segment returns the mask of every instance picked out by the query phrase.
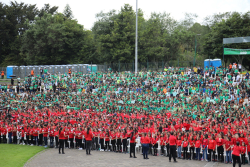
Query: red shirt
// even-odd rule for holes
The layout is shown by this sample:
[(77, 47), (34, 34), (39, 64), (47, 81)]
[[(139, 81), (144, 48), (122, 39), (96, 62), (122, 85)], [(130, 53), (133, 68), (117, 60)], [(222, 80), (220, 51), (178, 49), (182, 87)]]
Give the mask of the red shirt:
[(208, 144), (208, 139), (203, 139), (202, 144), (203, 148), (206, 148)]
[(240, 154), (242, 151), (241, 150), (241, 146), (234, 145), (236, 146), (233, 147), (233, 151), (232, 154), (236, 156), (240, 156)]
[(244, 154), (246, 153), (246, 146), (241, 146), (241, 153)]
[(188, 145), (188, 141), (184, 141), (183, 143), (183, 147), (187, 147)]
[(163, 146), (164, 144), (164, 137), (161, 137), (160, 140), (160, 145)]
[(224, 144), (224, 140), (222, 138), (218, 139), (220, 138), (216, 138), (216, 143), (218, 146), (222, 146)]
[(176, 137), (172, 135), (169, 137), (169, 145), (171, 146), (176, 145), (177, 141)]
[(135, 143), (136, 138), (135, 137), (134, 135), (131, 139), (130, 137), (130, 143)]
[(72, 128), (70, 129), (69, 130), (69, 138), (74, 138), (74, 129)]
[(201, 142), (200, 140), (196, 140), (195, 144), (195, 148), (200, 148)]
[(85, 134), (85, 136), (84, 134), (86, 141), (91, 141), (93, 137), (93, 134), (90, 130), (88, 135), (86, 131)]
[(182, 145), (182, 141), (181, 140), (177, 140), (177, 146), (181, 146)]
[(38, 136), (38, 128), (34, 128), (33, 131), (33, 136)]
[(216, 145), (216, 141), (214, 140), (209, 140), (208, 145), (208, 149), (215, 149)]
[(195, 140), (189, 140), (190, 147), (194, 147), (195, 143)]
[(101, 132), (99, 135), (100, 139), (104, 139), (105, 133)]
[(42, 131), (44, 133), (43, 136), (46, 137), (48, 136), (48, 128), (43, 128)]
[(226, 152), (227, 151), (231, 151), (231, 149), (232, 141), (225, 141)]
[(143, 143), (144, 144), (149, 144), (150, 143), (150, 139), (147, 135), (145, 138), (144, 136)]
[(108, 135), (106, 133), (105, 137), (105, 141), (109, 141), (110, 139)]
[(62, 132), (58, 132), (59, 136), (59, 139), (65, 139), (64, 135), (64, 131), (60, 131)]
[(250, 152), (250, 142), (247, 146), (247, 152)]

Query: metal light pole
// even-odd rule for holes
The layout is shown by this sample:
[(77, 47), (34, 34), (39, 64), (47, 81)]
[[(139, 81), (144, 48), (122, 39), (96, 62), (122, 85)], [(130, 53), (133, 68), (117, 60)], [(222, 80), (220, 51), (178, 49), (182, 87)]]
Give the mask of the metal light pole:
[(138, 4), (138, 0), (136, 0), (136, 31), (135, 46), (135, 73), (137, 73), (138, 67), (137, 68), (138, 62), (138, 57), (137, 52), (138, 54), (137, 48), (138, 40), (137, 42), (138, 34), (138, 8), (137, 10)]
[(195, 67), (196, 54), (197, 42), (196, 36), (198, 35), (202, 35), (200, 34), (196, 34), (195, 37), (195, 53), (193, 65)]

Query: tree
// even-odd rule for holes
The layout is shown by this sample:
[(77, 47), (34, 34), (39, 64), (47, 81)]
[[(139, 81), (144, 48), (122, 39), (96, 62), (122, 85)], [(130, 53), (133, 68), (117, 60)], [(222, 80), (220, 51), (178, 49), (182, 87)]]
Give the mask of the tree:
[(63, 12), (64, 16), (68, 18), (69, 19), (73, 19), (73, 13), (70, 6), (68, 5), (70, 4), (66, 4), (66, 5)]
[(34, 65), (43, 64), (61, 64), (78, 63), (79, 57), (79, 53), (83, 46), (86, 33), (83, 29), (83, 26), (78, 24), (75, 20), (64, 19), (64, 15), (60, 13), (53, 15), (44, 13), (46, 14), (41, 18), (37, 17), (34, 24), (30, 24), (28, 21), (26, 22), (28, 29), (24, 34), (23, 37), (22, 53), (25, 55), (25, 61), (29, 64), (36, 64)]
[(117, 14), (115, 10), (113, 10), (107, 13), (102, 12), (97, 15), (98, 21), (94, 25), (93, 30), (94, 38), (97, 42), (98, 47), (98, 51), (101, 59), (105, 62), (113, 63), (116, 62), (132, 62), (134, 57), (135, 49), (135, 13), (131, 5), (125, 4)]
[[(244, 13), (246, 14), (242, 14), (235, 12), (231, 14), (231, 16), (226, 20), (221, 20), (223, 21), (217, 23), (211, 27), (211, 31), (206, 37), (206, 39), (204, 45), (205, 51), (210, 52), (213, 58), (217, 57), (222, 59), (223, 57), (223, 50), (222, 46), (223, 38), (238, 37), (250, 36), (250, 30), (249, 32), (250, 26), (250, 12)], [(231, 62), (237, 62), (244, 65), (244, 66), (248, 66), (248, 64), (250, 60), (248, 56), (244, 56), (238, 55), (240, 56), (225, 56), (226, 59)], [(250, 47), (250, 43), (240, 43), (238, 44), (228, 44), (224, 46), (230, 48), (242, 49), (246, 49)]]
[(57, 13), (58, 7), (56, 6), (50, 7), (50, 5), (48, 4), (44, 4), (44, 6), (38, 13), (38, 15), (40, 18), (44, 16), (44, 14), (49, 14), (53, 15)]
[(36, 5), (30, 5), (22, 3), (17, 3), (16, 1), (14, 2), (10, 2), (10, 5), (5, 5), (1, 3), (0, 4), (0, 17), (1, 21), (0, 28), (0, 37), (1, 41), (0, 46), (0, 54), (1, 66), (5, 66), (10, 64), (15, 65), (21, 65), (22, 61), (22, 57), (19, 55), (20, 51), (22, 34), (25, 32), (27, 28), (24, 23), (26, 19), (33, 21), (35, 16), (37, 15), (38, 9), (37, 11)]

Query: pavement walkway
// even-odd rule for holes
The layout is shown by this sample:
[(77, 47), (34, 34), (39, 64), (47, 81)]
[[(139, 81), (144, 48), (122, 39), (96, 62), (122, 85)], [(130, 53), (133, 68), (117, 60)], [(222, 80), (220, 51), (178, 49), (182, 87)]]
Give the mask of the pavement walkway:
[(143, 159), (142, 155), (136, 154), (137, 158), (129, 158), (129, 154), (118, 153), (110, 152), (106, 152), (92, 151), (91, 154), (93, 155), (86, 155), (85, 150), (69, 149), (65, 149), (65, 154), (58, 154), (58, 149), (47, 149), (39, 153), (30, 159), (24, 166), (25, 167), (65, 167), (78, 167), (82, 166), (89, 167), (102, 167), (106, 166), (111, 167), (138, 167), (149, 166), (160, 167), (164, 166), (177, 167), (230, 167), (233, 165), (231, 164), (217, 163), (201, 161), (187, 160), (177, 159), (178, 163), (169, 162), (168, 157), (154, 156), (150, 155), (148, 160)]

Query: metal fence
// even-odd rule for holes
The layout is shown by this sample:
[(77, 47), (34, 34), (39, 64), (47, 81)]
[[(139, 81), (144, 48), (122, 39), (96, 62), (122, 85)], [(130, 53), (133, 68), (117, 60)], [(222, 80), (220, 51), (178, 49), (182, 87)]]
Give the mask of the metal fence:
[[(114, 63), (112, 64), (79, 64), (57, 65), (50, 65), (28, 66), (12, 66), (13, 68), (13, 74), (17, 76), (18, 77), (23, 78), (31, 74), (31, 70), (34, 70), (34, 75), (40, 75), (40, 71), (41, 67), (44, 71), (45, 67), (47, 69), (49, 73), (53, 74), (58, 73), (65, 74), (63, 73), (68, 73), (69, 68), (74, 72), (81, 72), (84, 74), (86, 74), (91, 71), (94, 72), (108, 72), (111, 67), (111, 71), (118, 72), (127, 71), (134, 72), (135, 68), (135, 64), (133, 63)], [(165, 66), (166, 67), (193, 67), (193, 61), (171, 61), (167, 62), (152, 62), (138, 63), (138, 71), (163, 71)], [(204, 66), (204, 62), (198, 61), (197, 60), (196, 65), (196, 66), (200, 66), (202, 67)], [(5, 72), (5, 76), (6, 74), (6, 67), (0, 67), (0, 70)]]
[[(70, 68), (72, 72), (78, 71), (76, 72), (81, 72), (84, 74), (88, 73), (87, 72), (88, 66), (87, 64), (71, 64), (69, 65), (48, 65), (30, 66), (12, 66), (13, 68), (13, 75), (15, 75), (18, 77), (23, 78), (31, 74), (31, 70), (34, 70), (34, 75), (40, 75), (40, 73), (41, 67), (44, 71), (45, 67), (48, 71), (48, 73), (55, 74), (55, 73), (59, 73), (63, 74), (64, 73), (68, 73), (69, 68)], [(0, 67), (0, 70), (5, 72), (5, 75), (7, 75), (6, 72), (7, 67)]]
[[(146, 62), (138, 63), (138, 71), (163, 71), (165, 67), (193, 67), (193, 61), (170, 61), (166, 62)], [(98, 71), (107, 72), (110, 67), (112, 71), (116, 72), (129, 71), (134, 72), (135, 70), (135, 64), (133, 63), (113, 63), (111, 64), (97, 65), (98, 67)], [(204, 67), (204, 61), (196, 61), (195, 67)]]

